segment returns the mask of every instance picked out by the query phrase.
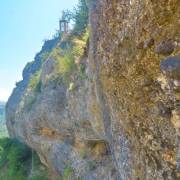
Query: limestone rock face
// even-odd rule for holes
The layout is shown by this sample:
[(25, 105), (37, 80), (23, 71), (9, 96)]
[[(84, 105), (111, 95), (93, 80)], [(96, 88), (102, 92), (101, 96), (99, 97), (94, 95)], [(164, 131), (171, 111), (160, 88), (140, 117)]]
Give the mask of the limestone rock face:
[[(90, 0), (89, 4), (90, 8), (90, 37), (89, 54), (84, 59), (88, 78), (81, 79), (74, 75), (73, 79), (74, 87), (70, 89), (59, 81), (50, 81), (36, 95), (32, 108), (25, 107), (21, 108), (21, 102), (24, 97), (25, 87), (18, 84), (7, 104), (7, 123), (9, 132), (12, 137), (19, 138), (37, 151), (42, 161), (54, 175), (51, 179), (57, 179), (67, 169), (72, 169), (71, 180), (80, 178), (90, 180), (114, 179), (123, 180), (170, 180), (180, 178), (179, 165), (180, 150), (179, 145), (179, 132), (180, 124), (179, 120), (180, 90), (179, 57), (180, 51), (179, 47), (180, 39), (179, 28), (180, 0), (105, 0)], [(53, 59), (48, 58), (41, 68), (42, 69), (41, 78), (45, 85), (47, 76), (53, 72)], [(29, 91), (28, 96), (32, 97)]]
[[(133, 0), (131, 1), (95, 1), (92, 8), (93, 12), (91, 15), (92, 33), (91, 46), (92, 53), (90, 62), (96, 83), (96, 89), (99, 89), (97, 96), (102, 98), (101, 102), (103, 114), (109, 114), (103, 117), (104, 124), (107, 123), (106, 132), (107, 137), (113, 148), (113, 152), (121, 178), (126, 179), (174, 179), (178, 176), (176, 159), (178, 144), (177, 135), (172, 122), (178, 127), (177, 122), (179, 117), (176, 111), (179, 107), (179, 100), (175, 96), (175, 92), (165, 88), (162, 92), (161, 81), (158, 81), (160, 75), (165, 80), (170, 87), (170, 81), (174, 81), (174, 84), (178, 84), (179, 68), (179, 60), (178, 56), (169, 58), (161, 63), (161, 67), (167, 72), (161, 75), (160, 69), (160, 62), (172, 53), (179, 55), (179, 47), (174, 45), (179, 43), (179, 24), (178, 20), (179, 16), (178, 1), (147, 1), (149, 0), (139, 1)], [(127, 143), (122, 145), (120, 140), (123, 135)], [(121, 151), (121, 147), (126, 147), (126, 151)], [(166, 76), (169, 72), (172, 76), (170, 77)], [(167, 68), (165, 64), (171, 64)]]

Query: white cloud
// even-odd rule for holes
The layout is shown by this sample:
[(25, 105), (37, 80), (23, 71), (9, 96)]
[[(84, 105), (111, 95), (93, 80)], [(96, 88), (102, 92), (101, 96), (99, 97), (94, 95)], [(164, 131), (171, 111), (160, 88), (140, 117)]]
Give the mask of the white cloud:
[(7, 101), (11, 93), (12, 92), (8, 89), (2, 88), (0, 88), (0, 101)]

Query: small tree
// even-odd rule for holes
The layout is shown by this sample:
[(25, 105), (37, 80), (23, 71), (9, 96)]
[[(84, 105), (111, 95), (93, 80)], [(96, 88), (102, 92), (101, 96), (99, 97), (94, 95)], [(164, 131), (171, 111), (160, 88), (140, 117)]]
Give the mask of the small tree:
[(64, 10), (63, 12), (62, 10), (62, 15), (61, 19), (65, 20), (69, 22), (72, 20), (73, 20), (73, 12), (72, 12), (69, 10)]
[(89, 11), (88, 7), (86, 3), (86, 0), (79, 0), (79, 2), (77, 6), (77, 7), (74, 8), (74, 19), (75, 23), (74, 30), (76, 32), (80, 32), (80, 33), (84, 31), (86, 28), (88, 24)]
[(72, 21), (73, 21), (75, 25), (74, 26), (74, 32), (79, 33), (80, 33), (84, 32), (88, 24), (89, 10), (87, 5), (86, 0), (79, 0), (79, 2), (77, 6), (76, 7), (75, 6), (73, 11), (67, 10), (62, 12), (62, 19), (63, 19), (69, 22)]

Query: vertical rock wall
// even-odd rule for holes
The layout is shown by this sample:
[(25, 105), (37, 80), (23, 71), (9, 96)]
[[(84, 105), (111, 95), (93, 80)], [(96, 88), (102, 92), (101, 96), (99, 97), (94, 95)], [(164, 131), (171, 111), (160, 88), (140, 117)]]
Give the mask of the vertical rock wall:
[[(69, 88), (67, 84), (62, 84), (62, 76), (46, 82), (46, 78), (55, 72), (54, 58), (47, 58), (35, 71), (41, 69), (40, 79), (42, 84), (38, 92), (34, 94), (33, 99), (31, 93), (27, 88), (29, 79), (25, 78), (34, 74), (31, 67), (25, 68), (23, 81), (18, 84), (7, 104), (7, 124), (11, 137), (20, 139), (36, 150), (42, 161), (53, 173), (52, 179), (57, 179), (65, 172), (70, 171), (72, 180), (80, 178), (87, 180), (95, 179), (100, 180), (104, 179), (111, 180), (172, 180), (180, 178), (178, 161), (180, 156), (179, 137), (180, 119), (179, 115), (180, 81), (180, 21), (180, 0), (89, 0), (90, 10), (90, 35), (89, 56), (84, 55), (83, 60), (87, 73), (84, 79), (80, 78), (79, 72), (73, 72), (70, 78), (74, 88)], [(55, 45), (50, 43), (50, 53)], [(57, 46), (61, 46), (61, 42), (56, 42)], [(26, 105), (30, 98), (29, 107)], [(38, 63), (36, 58), (34, 64)]]
[[(179, 126), (179, 98), (179, 88), (179, 56), (175, 57), (177, 62), (173, 67), (178, 75), (174, 82), (176, 89), (178, 95), (174, 96), (174, 92), (169, 93), (167, 89), (162, 89), (163, 83), (161, 80), (167, 78), (160, 72), (160, 65), (161, 61), (171, 56), (179, 55), (180, 51), (179, 46), (180, 41), (179, 22), (180, 11), (179, 7), (180, 3), (178, 0), (162, 0), (158, 1), (146, 0), (141, 1), (135, 0), (101, 0), (97, 1), (95, 0), (91, 2), (91, 31), (90, 60), (89, 62), (94, 84), (94, 89), (99, 102), (105, 129), (105, 133), (111, 149), (116, 166), (122, 179), (174, 179), (178, 178), (177, 165), (178, 139), (176, 131)], [(175, 59), (171, 58), (170, 63)], [(174, 123), (171, 123), (175, 117)], [(175, 123), (177, 127), (174, 127)]]

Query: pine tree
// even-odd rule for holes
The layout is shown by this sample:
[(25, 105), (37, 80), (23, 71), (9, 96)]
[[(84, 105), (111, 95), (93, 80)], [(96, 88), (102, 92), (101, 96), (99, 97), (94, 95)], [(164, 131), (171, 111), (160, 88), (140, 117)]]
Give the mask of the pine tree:
[(75, 7), (74, 18), (75, 22), (74, 31), (80, 33), (82, 33), (86, 28), (88, 24), (88, 20), (89, 12), (88, 7), (86, 1), (87, 0), (79, 0), (79, 2), (76, 8)]

